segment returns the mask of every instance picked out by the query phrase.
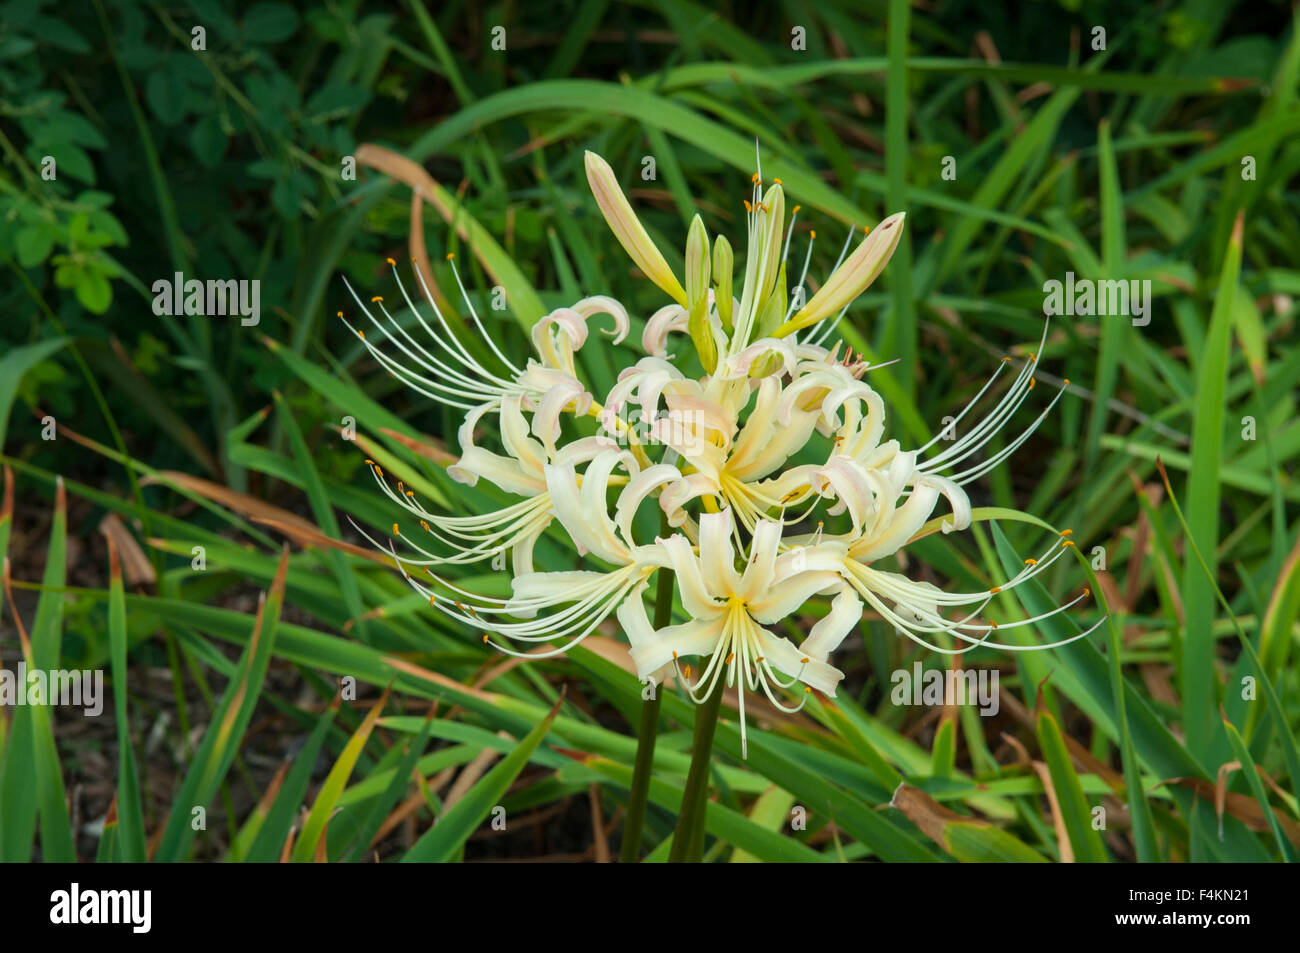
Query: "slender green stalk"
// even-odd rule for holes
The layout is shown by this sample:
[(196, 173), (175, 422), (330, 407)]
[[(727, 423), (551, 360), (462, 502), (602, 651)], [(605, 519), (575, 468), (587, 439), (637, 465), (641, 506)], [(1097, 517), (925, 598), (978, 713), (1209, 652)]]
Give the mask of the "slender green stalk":
[(683, 796), (673, 843), (669, 858), (670, 863), (699, 862), (702, 854), (705, 807), (709, 785), (712, 744), (725, 686), (725, 678), (719, 677), (713, 693), (696, 708), (692, 748), (692, 759)]
[[(631, 863), (639, 860), (649, 787), (653, 769), (653, 758), (656, 743), (661, 702), (659, 686), (655, 686), (650, 698), (644, 701), (639, 725), (637, 751), (620, 856), (620, 862)], [(660, 568), (658, 572), (654, 614), (654, 627), (656, 631), (663, 629), (671, 621), (674, 575), (670, 570)], [(669, 531), (666, 518), (661, 515), (661, 535), (667, 535)]]
[(632, 783), (620, 855), (620, 862), (630, 863), (639, 861), (642, 839), (642, 831), (646, 810), (661, 703), (657, 689), (652, 696), (644, 701), (638, 731), (638, 742)]

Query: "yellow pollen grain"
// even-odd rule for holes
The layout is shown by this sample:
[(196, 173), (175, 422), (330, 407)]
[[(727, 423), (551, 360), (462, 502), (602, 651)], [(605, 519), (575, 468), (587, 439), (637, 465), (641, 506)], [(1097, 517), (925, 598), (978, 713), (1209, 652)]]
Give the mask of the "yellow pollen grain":
[(691, 666), (688, 664), (683, 667), (683, 673), (685, 678), (689, 680), (691, 678), (692, 674)]
[(761, 664), (764, 660), (765, 657), (761, 656), (760, 656), (755, 659), (755, 664)]
[(1073, 529), (1067, 528), (1059, 533), (1059, 536), (1063, 537), (1067, 537), (1073, 534)]
[(342, 311), (337, 311), (337, 316), (341, 318), (344, 316)]
[(1062, 545), (1065, 546), (1075, 546), (1074, 542), (1071, 540), (1063, 540)]
[(375, 296), (371, 299), (373, 303), (381, 303), (383, 299), (382, 296)]
[(1084, 587), (1083, 592), (1084, 597), (1087, 597), (1091, 595), (1090, 589), (1088, 587)]
[(747, 212), (752, 213), (753, 207), (748, 200), (743, 200), (743, 202)]
[(1031, 378), (1029, 382), (1029, 389), (1031, 390), (1035, 387), (1036, 383), (1036, 378)]
[(801, 209), (801, 205), (795, 205), (792, 211), (792, 215), (798, 213)]
[(1065, 380), (1064, 378), (1064, 383), (1065, 387), (1070, 385), (1070, 381), (1067, 377)]
[(803, 657), (801, 660), (801, 664), (807, 664), (810, 660), (811, 659), (807, 657)]
[(810, 694), (812, 690), (811, 687), (806, 686), (805, 689), (805, 694)]
[(378, 477), (383, 478), (383, 473), (382, 468), (378, 466), (375, 466), (375, 472)]
[(728, 655), (728, 656), (724, 664), (730, 665), (733, 661), (735, 657), (735, 653), (733, 652)]
[(394, 523), (392, 532), (394, 536), (400, 535), (399, 525), (396, 523)]
[(389, 256), (386, 260), (389, 265), (395, 267), (396, 263), (394, 259)]
[(1024, 561), (1026, 565), (1037, 565), (1037, 560), (1032, 558), (1028, 558)]
[(431, 593), (429, 600), (429, 604), (431, 607), (435, 606), (436, 596)]
[(989, 590), (990, 594), (997, 594), (1002, 591), (1002, 587), (994, 587)]
[(486, 632), (483, 636), (483, 641), (485, 644), (489, 642), (489, 636)]
[(810, 236), (813, 240), (814, 239), (816, 238), (816, 234), (815, 230), (811, 230), (810, 232)]
[(773, 183), (778, 185), (782, 184), (782, 180), (779, 178), (774, 178)]
[(365, 462), (367, 465), (374, 466), (374, 461), (370, 459), (366, 459)]
[(365, 335), (364, 331), (358, 330), (358, 336), (363, 340), (365, 339)]
[(760, 179), (759, 175), (756, 171), (752, 176), (751, 181), (754, 183), (759, 183)]
[(998, 625), (995, 621), (991, 620), (990, 621), (990, 625), (993, 629), (997, 629)]
[(454, 258), (454, 253), (449, 253), (445, 256), (447, 261), (452, 261)]

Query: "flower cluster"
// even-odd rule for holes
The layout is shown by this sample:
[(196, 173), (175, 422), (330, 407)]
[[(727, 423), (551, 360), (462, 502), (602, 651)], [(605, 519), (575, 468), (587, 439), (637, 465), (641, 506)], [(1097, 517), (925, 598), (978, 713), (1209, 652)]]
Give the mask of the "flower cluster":
[[(741, 286), (733, 286), (733, 251), (724, 236), (711, 243), (698, 215), (689, 229), (681, 281), (639, 222), (605, 160), (587, 153), (587, 177), (605, 220), (638, 268), (671, 299), (645, 323), (639, 359), (624, 344), (632, 326), (624, 306), (606, 296), (589, 297), (544, 316), (531, 331), (536, 355), (520, 368), (483, 332), (488, 351), (461, 343), (420, 278), (432, 326), (398, 280), (401, 295), (424, 334), (417, 337), (397, 322), (379, 297), (357, 305), (390, 346), (384, 349), (353, 329), (375, 360), (418, 393), (466, 412), (459, 433), (461, 457), (447, 472), (467, 485), (485, 480), (518, 501), (479, 516), (432, 512), (405, 486), (395, 487), (372, 465), (379, 488), (420, 525), (423, 536), (392, 528), (405, 550), (386, 544), (411, 585), (444, 613), (476, 629), (502, 651), (536, 659), (562, 654), (616, 615), (640, 678), (660, 683), (671, 677), (697, 702), (725, 684), (736, 688), (743, 735), (745, 692), (761, 692), (782, 711), (797, 711), (813, 688), (832, 696), (843, 675), (830, 659), (868, 607), (904, 635), (941, 653), (979, 646), (1021, 650), (994, 637), (999, 624), (982, 616), (990, 600), (1043, 572), (1073, 544), (1066, 533), (1001, 586), (976, 592), (950, 592), (878, 566), (920, 533), (943, 498), (942, 533), (966, 529), (973, 514), (963, 486), (999, 464), (1027, 439), (1062, 393), (996, 453), (984, 452), (1031, 394), (1038, 357), (1030, 357), (989, 412), (970, 423), (965, 419), (1010, 365), (1007, 358), (956, 421), (962, 436), (909, 451), (885, 436), (885, 403), (864, 378), (872, 368), (830, 338), (846, 310), (885, 268), (903, 232), (904, 214), (890, 215), (850, 250), (852, 232), (830, 276), (804, 300), (811, 241), (792, 289), (786, 264), (798, 206), (788, 221), (780, 179), (765, 187), (759, 169), (745, 204), (749, 246)], [(598, 401), (580, 375), (575, 356), (587, 343), (593, 318), (628, 357), (615, 385)], [(510, 560), (513, 593), (504, 600), (466, 591), (434, 572), (437, 566), (488, 561), (503, 571)], [(652, 578), (671, 571), (686, 621), (655, 628), (644, 603)], [(538, 569), (533, 550), (544, 533), (557, 531), (584, 559), (582, 569)], [(798, 643), (772, 630), (818, 596), (830, 607)], [(638, 514), (655, 507), (661, 513), (661, 535), (637, 537)], [(670, 354), (674, 335), (694, 347)], [(470, 320), (482, 334), (482, 324), (466, 294)], [(1004, 623), (1001, 628), (1033, 624), (1039, 617)]]

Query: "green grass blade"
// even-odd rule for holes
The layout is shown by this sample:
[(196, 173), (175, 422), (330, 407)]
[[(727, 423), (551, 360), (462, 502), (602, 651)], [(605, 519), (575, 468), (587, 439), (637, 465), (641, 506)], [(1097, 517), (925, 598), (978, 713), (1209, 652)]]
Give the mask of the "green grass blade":
[(171, 813), (155, 857), (159, 862), (176, 862), (185, 857), (196, 835), (193, 811), (198, 808), (206, 809), (233, 761), (258, 699), (276, 639), (277, 625), (284, 600), (285, 581), (288, 565), (288, 547), (283, 550), (275, 580), (260, 605), (249, 643), (240, 661), (236, 676), (230, 683), (216, 709), (172, 806)]
[[(1198, 382), (1190, 469), (1187, 484), (1189, 538), (1208, 559), (1213, 573), (1218, 542), (1220, 486), (1215, 473), (1223, 456), (1223, 430), (1233, 308), (1242, 256), (1243, 221), (1239, 215), (1224, 256)], [(1200, 583), (1201, 573), (1192, 560), (1184, 560), (1183, 581), (1185, 620), (1182, 692), (1184, 730), (1188, 746), (1197, 756), (1209, 756), (1214, 715), (1218, 705), (1218, 683), (1214, 668), (1215, 644), (1210, 626), (1214, 613), (1214, 591)]]
[(116, 547), (109, 536), (110, 578), (108, 628), (115, 714), (119, 755), (118, 764), (117, 807), (118, 821), (117, 844), (121, 859), (127, 862), (142, 862), (147, 859), (143, 812), (139, 787), (139, 777), (128, 717), (128, 641), (124, 590), (120, 561)]
[(558, 701), (548, 715), (520, 741), (513, 751), (491, 769), (449, 810), (427, 831), (403, 858), (403, 862), (443, 862), (453, 857), (473, 832), (496, 806), (551, 728), (561, 705)]
[(340, 795), (345, 787), (387, 701), (389, 693), (386, 689), (382, 696), (375, 702), (357, 730), (349, 740), (324, 781), (292, 852), (293, 862), (310, 862), (317, 856), (317, 852)]

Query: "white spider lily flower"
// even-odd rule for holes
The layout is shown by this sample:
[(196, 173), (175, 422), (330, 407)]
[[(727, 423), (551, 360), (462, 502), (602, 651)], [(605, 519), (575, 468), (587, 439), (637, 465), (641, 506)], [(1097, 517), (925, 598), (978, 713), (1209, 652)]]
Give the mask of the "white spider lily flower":
[[(1001, 366), (956, 419), (960, 434), (943, 433), (916, 451), (885, 437), (885, 402), (863, 378), (869, 366), (840, 341), (825, 346), (852, 302), (879, 276), (900, 241), (905, 216), (891, 215), (852, 250), (853, 227), (825, 284), (804, 303), (812, 240), (794, 286), (786, 264), (798, 206), (787, 217), (780, 179), (765, 187), (759, 169), (746, 207), (748, 247), (744, 273), (733, 298), (734, 255), (725, 237), (711, 241), (700, 216), (690, 223), (682, 283), (642, 226), (604, 160), (588, 152), (585, 165), (600, 211), (637, 266), (673, 299), (649, 318), (641, 341), (648, 355), (621, 370), (601, 405), (580, 379), (577, 355), (587, 342), (591, 318), (607, 315), (614, 345), (629, 334), (629, 317), (617, 300), (597, 295), (548, 313), (530, 331), (535, 354), (518, 367), (486, 332), (452, 264), (470, 319), (484, 341), (467, 346), (454, 332), (420, 278), (426, 300), (417, 307), (397, 280), (411, 317), (398, 322), (378, 297), (359, 307), (380, 334), (375, 345), (355, 331), (375, 361), (419, 393), (462, 411), (461, 456), (447, 473), (470, 486), (482, 479), (516, 500), (484, 514), (434, 514), (400, 481), (394, 490), (374, 463), (371, 470), (386, 496), (419, 521), (423, 534), (394, 529), (385, 545), (410, 585), (435, 607), (508, 655), (537, 659), (563, 655), (615, 615), (623, 627), (638, 676), (660, 682), (672, 674), (696, 703), (729, 685), (737, 689), (743, 751), (747, 751), (746, 695), (759, 691), (784, 712), (798, 711), (813, 687), (832, 696), (842, 676), (829, 659), (869, 607), (905, 637), (945, 655), (977, 647), (1022, 650), (1032, 647), (995, 641), (998, 624), (983, 615), (996, 596), (1040, 575), (1073, 545), (1068, 533), (1002, 585), (977, 592), (949, 592), (881, 566), (936, 525), (946, 534), (969, 527), (973, 513), (963, 485), (979, 478), (1024, 444), (1062, 395), (997, 453), (984, 453), (1027, 400), (1048, 333), (993, 408), (966, 428), (975, 406), (993, 391)], [(436, 567), (489, 561), (500, 572), (512, 561), (510, 597), (484, 597), (434, 573)], [(644, 595), (660, 572), (670, 572), (687, 620), (657, 629), (650, 623)], [(581, 567), (537, 572), (533, 551), (542, 535), (569, 544)], [(797, 643), (769, 629), (801, 612), (808, 600), (830, 598), (829, 610)], [(633, 524), (657, 505), (673, 532), (648, 544), (636, 541)], [(698, 376), (669, 354), (669, 334), (689, 335), (705, 372)], [(574, 438), (564, 415), (593, 415), (606, 434)], [(1067, 610), (1089, 595), (1085, 593), (1053, 611), (1001, 624), (1015, 629)], [(793, 530), (825, 508), (813, 534)], [(781, 693), (804, 684), (798, 705)], [(708, 659), (694, 671), (684, 659)], [(942, 497), (949, 512), (933, 518)]]
[[(1043, 646), (1014, 645), (989, 640), (1000, 624), (992, 620), (982, 621), (980, 615), (999, 593), (1011, 590), (1049, 568), (1073, 543), (1069, 529), (1040, 557), (1027, 559), (1023, 570), (1000, 585), (982, 592), (948, 592), (926, 582), (913, 581), (902, 575), (875, 568), (875, 563), (895, 554), (918, 535), (932, 515), (940, 495), (946, 498), (952, 510), (951, 518), (940, 521), (943, 534), (969, 527), (972, 513), (967, 495), (953, 481), (918, 470), (915, 451), (895, 454), (886, 466), (864, 468), (846, 457), (837, 457), (825, 467), (826, 476), (853, 519), (853, 531), (841, 539), (846, 543), (843, 574), (855, 591), (904, 637), (941, 654), (956, 654), (979, 646), (1014, 651), (1054, 647), (1091, 634), (1101, 622), (1071, 638)], [(1026, 626), (1064, 612), (1091, 594), (1087, 589), (1067, 603), (1033, 617), (1002, 624), (1004, 629)], [(953, 637), (961, 644), (951, 649), (935, 644), (933, 636), (941, 632)], [(962, 618), (948, 619), (939, 608), (975, 607)], [(811, 540), (821, 542), (821, 528)]]
[[(554, 452), (562, 413), (587, 414), (593, 398), (577, 377), (574, 356), (587, 340), (589, 319), (602, 314), (612, 318), (613, 328), (606, 332), (616, 345), (625, 339), (631, 323), (622, 304), (607, 296), (591, 296), (547, 314), (534, 325), (532, 336), (538, 357), (528, 359), (522, 369), (511, 362), (486, 331), (456, 271), (453, 256), (447, 256), (473, 323), (491, 353), (507, 370), (498, 373), (487, 366), (491, 361), (479, 359), (455, 336), (418, 270), (416, 275), (441, 333), (432, 328), (407, 292), (392, 258), (394, 273), (402, 299), (425, 334), (423, 342), (404, 327), (389, 310), (381, 296), (374, 296), (367, 305), (345, 279), (348, 290), (363, 314), (396, 353), (388, 353), (338, 313), (342, 320), (382, 367), (414, 391), (440, 403), (466, 411), (479, 407), (497, 411), (507, 397), (518, 396), (526, 410), (535, 411), (531, 430)], [(383, 318), (383, 322), (372, 312), (372, 305)]]
[[(663, 464), (638, 472), (635, 457), (624, 449), (596, 452), (581, 475), (571, 461), (544, 466), (546, 491), (553, 516), (563, 526), (580, 554), (591, 554), (614, 567), (610, 569), (516, 573), (512, 580), (513, 596), (504, 600), (471, 593), (432, 573), (428, 561), (400, 556), (391, 544), (387, 547), (410, 585), (448, 616), (485, 632), (483, 638), (505, 653), (534, 659), (558, 656), (582, 641), (661, 566), (667, 566), (667, 555), (659, 544), (638, 545), (632, 537), (632, 519), (639, 504), (665, 480), (673, 477), (673, 468)], [(614, 516), (610, 515), (607, 500), (609, 488), (623, 481), (613, 472), (623, 466), (633, 477), (623, 484)], [(542, 651), (520, 652), (501, 641), (562, 642), (558, 647)], [(436, 588), (408, 571), (407, 566), (423, 566)], [(395, 528), (395, 536), (410, 546), (412, 541)]]
[[(1067, 532), (1042, 555), (1025, 560), (1025, 567), (1010, 579), (987, 590), (976, 592), (948, 592), (929, 583), (914, 581), (903, 575), (874, 568), (865, 556), (851, 552), (844, 564), (846, 578), (855, 591), (898, 632), (919, 645), (941, 654), (958, 654), (979, 647), (1010, 651), (1034, 651), (1061, 646), (1088, 636), (1105, 622), (1105, 617), (1078, 634), (1049, 644), (1025, 645), (995, 641), (991, 637), (997, 632), (1031, 625), (1064, 612), (1090, 596), (1090, 590), (1085, 587), (1075, 598), (1044, 613), (1002, 624), (981, 618), (983, 612), (999, 593), (1010, 591), (1046, 570), (1074, 543), (1066, 537)], [(949, 648), (936, 644), (934, 636), (945, 634), (957, 640), (957, 646)], [(973, 607), (959, 618), (948, 618), (943, 611)]]
[[(736, 571), (733, 536), (736, 531), (730, 509), (700, 517), (698, 552), (682, 534), (661, 541), (675, 575), (690, 621), (653, 631), (639, 591), (618, 606), (617, 615), (632, 644), (632, 656), (640, 678), (659, 680), (669, 665), (676, 669), (684, 689), (697, 704), (714, 692), (720, 679), (737, 690), (743, 757), (747, 752), (745, 692), (761, 690), (775, 707), (790, 714), (802, 708), (807, 694), (795, 706), (784, 703), (773, 690), (774, 685), (786, 690), (799, 682), (833, 696), (843, 674), (826, 661), (861, 618), (862, 605), (837, 572), (844, 555), (842, 544), (828, 543), (797, 553), (780, 553), (782, 525), (766, 520), (756, 525), (743, 571)], [(830, 613), (816, 623), (800, 646), (766, 628), (794, 615), (814, 594), (836, 594)], [(695, 682), (680, 666), (685, 656), (709, 658)]]
[(455, 516), (431, 512), (399, 481), (394, 492), (378, 466), (370, 462), (372, 474), (384, 493), (419, 521), (422, 530), (452, 552), (447, 556), (428, 550), (413, 539), (397, 534), (419, 557), (407, 557), (407, 563), (424, 566), (473, 563), (491, 559), (494, 570), (505, 570), (506, 553), (511, 555), (514, 574), (533, 573), (533, 547), (554, 519), (554, 508), (547, 485), (546, 470), (547, 465), (575, 466), (587, 463), (602, 453), (617, 452), (615, 441), (600, 435), (575, 440), (556, 450), (530, 437), (518, 394), (504, 398), (500, 410), (500, 435), (507, 455), (496, 454), (474, 444), (473, 432), (488, 407), (471, 410), (460, 430), (463, 457), (447, 471), (452, 478), (472, 486), (482, 477), (502, 491), (526, 499), (481, 515)]

